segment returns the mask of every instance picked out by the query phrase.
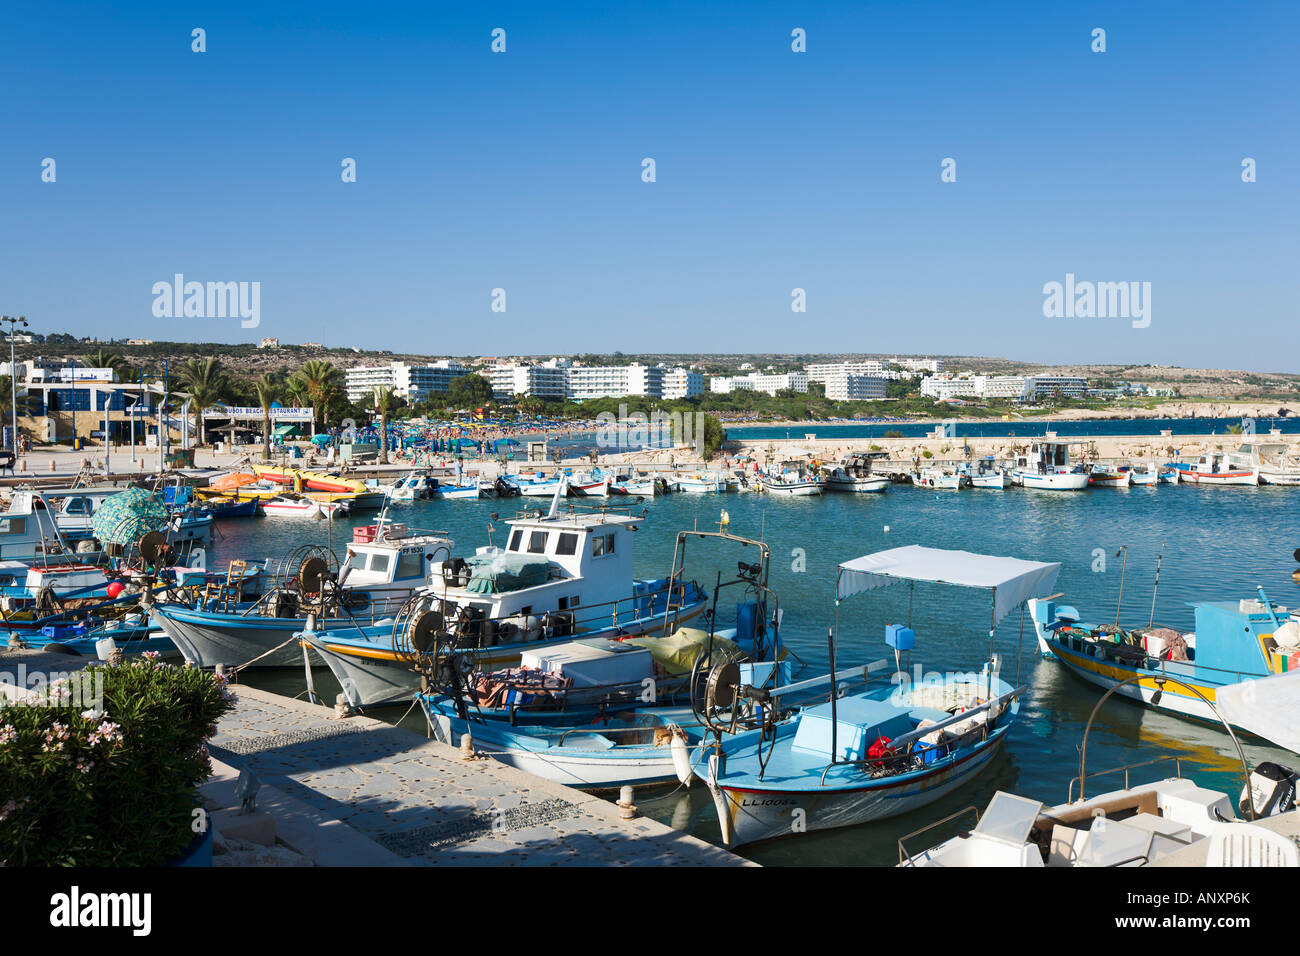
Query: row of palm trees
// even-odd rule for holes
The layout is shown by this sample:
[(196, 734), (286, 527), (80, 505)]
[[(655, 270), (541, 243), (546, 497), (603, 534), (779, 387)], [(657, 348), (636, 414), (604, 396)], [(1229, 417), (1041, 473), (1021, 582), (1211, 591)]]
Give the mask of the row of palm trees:
[[(189, 394), (192, 407), (198, 416), (200, 443), (207, 444), (204, 411), (228, 400), (245, 401), (251, 395), (263, 412), (262, 431), (264, 457), (270, 458), (271, 411), (276, 402), (293, 407), (314, 407), (314, 425), (322, 426), (331, 421), (337, 421), (350, 410), (351, 404), (347, 396), (344, 371), (326, 360), (309, 360), (292, 376), (282, 371), (263, 374), (250, 382), (231, 373), (218, 357), (192, 358), (177, 371), (175, 387)], [(388, 452), (387, 424), (390, 416), (401, 405), (396, 392), (390, 388), (376, 388), (372, 405), (380, 425), (380, 459), (387, 462)], [(130, 379), (130, 365), (122, 355), (101, 349), (82, 358), (86, 367), (113, 369), (119, 381)], [(8, 378), (0, 375), (0, 392), (8, 394)], [(24, 414), (29, 397), (19, 396), (20, 414)], [(176, 411), (181, 402), (174, 396), (167, 411)], [(156, 377), (144, 377), (147, 382), (162, 384)], [(7, 404), (2, 413), (8, 414)]]
[[(282, 372), (265, 373), (250, 382), (232, 374), (217, 357), (191, 359), (177, 371), (177, 387), (188, 393), (199, 420), (200, 442), (206, 444), (207, 439), (203, 411), (234, 398), (248, 397), (250, 391), (263, 413), (263, 433), (264, 455), (270, 456), (271, 409), (276, 402), (293, 407), (314, 407), (315, 425), (322, 425), (346, 412), (350, 405), (344, 386), (345, 378), (343, 370), (324, 360), (309, 360), (293, 375)], [(128, 363), (120, 354), (101, 350), (83, 358), (88, 367), (112, 368), (120, 380), (129, 375)], [(386, 415), (391, 396), (384, 405)]]

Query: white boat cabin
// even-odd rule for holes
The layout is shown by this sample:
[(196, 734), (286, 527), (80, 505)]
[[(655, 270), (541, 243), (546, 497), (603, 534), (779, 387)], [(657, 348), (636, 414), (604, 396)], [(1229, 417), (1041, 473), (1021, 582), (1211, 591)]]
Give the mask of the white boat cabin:
[(348, 544), (339, 573), (339, 585), (347, 589), (365, 591), (413, 591), (428, 585), (434, 569), (451, 555), (453, 541), (443, 534), (434, 532), (412, 532), (403, 524), (381, 520), (377, 525), (354, 529), (354, 540)]
[(1089, 443), (1082, 441), (1064, 441), (1045, 440), (1032, 443), (1028, 454), (1019, 454), (1015, 459), (1014, 470), (1035, 474), (1069, 473), (1080, 469), (1082, 464), (1073, 460), (1071, 454), (1071, 446), (1085, 446)]
[(560, 628), (565, 634), (605, 628), (637, 613), (636, 597), (642, 593), (648, 608), (650, 582), (635, 582), (633, 563), (633, 536), (644, 520), (638, 516), (602, 512), (521, 516), (508, 522), (510, 530), (505, 547), (480, 547), (472, 558), (452, 558), (438, 565), (431, 595), (439, 599), (445, 619), (459, 621), (468, 630), (482, 630), (482, 644), (511, 643), (541, 638)]

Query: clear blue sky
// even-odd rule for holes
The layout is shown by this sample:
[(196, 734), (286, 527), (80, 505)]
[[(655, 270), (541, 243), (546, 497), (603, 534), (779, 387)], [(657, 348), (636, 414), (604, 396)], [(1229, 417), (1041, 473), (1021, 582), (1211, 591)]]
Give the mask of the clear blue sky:
[[(454, 354), (602, 351), (855, 351), (1002, 355), (1038, 362), (1113, 361), (1297, 371), (1300, 222), (1300, 3), (1167, 3), (601, 3), (9, 4), (0, 32), (0, 312), (27, 315), (37, 330), (201, 341), (283, 340)], [(235, 319), (155, 319), (151, 286), (179, 271), (191, 280), (261, 282), (261, 327), (243, 330)], [(1152, 282), (1151, 327), (1113, 319), (1044, 319), (1042, 286), (1071, 272), (1083, 280)], [(208, 53), (191, 53), (191, 28), (206, 28)], [(808, 312), (790, 312), (791, 288), (807, 289)], [(357, 159), (358, 183), (340, 182), (342, 158)], [(792, 28), (806, 29), (808, 53), (790, 52)], [(957, 183), (939, 182), (944, 157), (957, 159)], [(57, 183), (41, 183), (42, 158), (57, 160)], [(494, 27), (507, 30), (507, 53), (489, 51)], [(1092, 28), (1107, 30), (1107, 53), (1090, 51)], [(1242, 158), (1257, 160), (1258, 182), (1241, 182)], [(494, 287), (506, 289), (508, 312), (489, 311)], [(657, 183), (641, 182), (642, 158), (657, 160)]]

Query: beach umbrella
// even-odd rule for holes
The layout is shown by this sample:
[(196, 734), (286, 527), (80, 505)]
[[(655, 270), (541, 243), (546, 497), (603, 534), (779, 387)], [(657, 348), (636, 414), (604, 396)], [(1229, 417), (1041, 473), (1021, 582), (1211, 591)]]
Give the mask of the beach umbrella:
[(159, 529), (167, 522), (169, 515), (165, 506), (154, 493), (141, 488), (128, 488), (119, 494), (109, 497), (95, 511), (92, 517), (92, 529), (96, 537), (104, 544), (126, 545), (135, 542), (147, 532)]

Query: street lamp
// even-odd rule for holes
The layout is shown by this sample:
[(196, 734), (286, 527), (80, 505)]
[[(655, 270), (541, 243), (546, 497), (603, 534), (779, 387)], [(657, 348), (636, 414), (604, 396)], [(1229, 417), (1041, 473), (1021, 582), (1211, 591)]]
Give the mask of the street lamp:
[(13, 414), (12, 423), (11, 448), (16, 459), (18, 453), (17, 440), (16, 372), (14, 351), (16, 328), (19, 324), (26, 329), (29, 325), (25, 317), (18, 317), (4, 316), (0, 318), (0, 323), (6, 323), (10, 325), (9, 339), (11, 346), (11, 359), (10, 366), (12, 410)]

